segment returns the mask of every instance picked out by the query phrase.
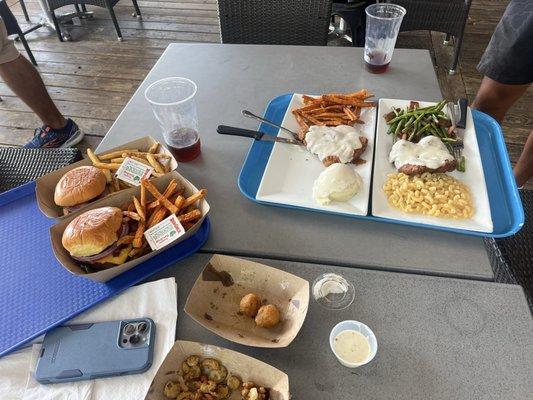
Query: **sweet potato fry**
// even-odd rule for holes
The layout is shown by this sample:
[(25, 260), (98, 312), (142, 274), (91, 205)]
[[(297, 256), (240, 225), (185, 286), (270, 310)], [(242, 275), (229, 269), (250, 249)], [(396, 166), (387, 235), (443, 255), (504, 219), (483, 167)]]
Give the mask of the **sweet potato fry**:
[(186, 198), (180, 194), (180, 195), (177, 196), (174, 202), (174, 205), (177, 207), (178, 211), (176, 212), (179, 212), (183, 207), (186, 200)]
[(134, 239), (134, 235), (126, 235), (122, 237), (117, 241), (118, 246), (119, 245), (124, 244), (128, 244), (132, 243)]
[(152, 221), (149, 223), (148, 228), (150, 228), (154, 226), (160, 222), (165, 218), (167, 210), (165, 208), (161, 208), (156, 212), (154, 212)]
[(127, 211), (123, 211), (123, 215), (127, 216), (134, 220), (139, 221), (141, 220), (141, 218), (139, 214), (134, 212)]
[(132, 196), (133, 203), (137, 212), (138, 215), (142, 221), (145, 221), (146, 219), (146, 215), (144, 209), (144, 208), (139, 201), (135, 196)]
[(183, 204), (182, 207), (183, 208), (187, 207), (193, 204), (197, 201), (203, 198), (207, 195), (207, 189), (201, 189), (201, 190), (194, 194), (188, 197)]
[(99, 159), (103, 161), (106, 160), (110, 160), (114, 158), (121, 157), (122, 153), (126, 151), (131, 151), (136, 152), (139, 150), (137, 149), (133, 149), (129, 150), (120, 150), (104, 154), (99, 156)]
[(134, 238), (133, 243), (133, 247), (136, 248), (140, 248), (142, 245), (143, 234), (145, 229), (145, 226), (143, 222), (139, 222)]
[(165, 172), (162, 166), (161, 165), (152, 154), (147, 154), (146, 157), (149, 163), (154, 169), (155, 171), (159, 173), (163, 173)]
[(145, 210), (147, 202), (146, 194), (146, 190), (145, 186), (141, 185), (140, 192), (140, 201), (141, 205)]
[(197, 209), (194, 210), (189, 212), (185, 214), (178, 216), (178, 220), (181, 222), (190, 222), (198, 220), (202, 215), (201, 211)]

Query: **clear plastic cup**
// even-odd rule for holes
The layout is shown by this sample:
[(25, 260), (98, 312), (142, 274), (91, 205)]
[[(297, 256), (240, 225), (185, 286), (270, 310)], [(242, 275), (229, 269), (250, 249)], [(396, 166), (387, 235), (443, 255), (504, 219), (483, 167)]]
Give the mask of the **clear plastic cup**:
[(333, 273), (326, 273), (317, 277), (313, 283), (312, 292), (314, 298), (319, 304), (328, 309), (335, 310), (339, 310), (344, 309), (351, 305), (355, 297), (355, 291), (354, 286), (341, 275)]
[(197, 90), (197, 85), (192, 81), (186, 78), (178, 77), (171, 77), (156, 81), (149, 86), (145, 91), (145, 97), (151, 105), (154, 115), (161, 127), (164, 139), (167, 146), (177, 160), (183, 162), (191, 161), (200, 155), (201, 151), (200, 142), (200, 137), (198, 131), (198, 119), (195, 98)]
[(372, 73), (382, 73), (386, 71), (391, 60), (402, 21), (406, 13), (406, 9), (396, 4), (384, 3), (370, 5), (366, 9), (366, 29), (364, 59), (367, 70)]

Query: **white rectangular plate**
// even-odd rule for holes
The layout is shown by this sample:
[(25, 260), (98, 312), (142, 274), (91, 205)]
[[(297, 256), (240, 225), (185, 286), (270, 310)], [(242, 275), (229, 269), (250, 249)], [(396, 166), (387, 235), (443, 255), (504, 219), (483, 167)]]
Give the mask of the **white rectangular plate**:
[[(377, 119), (376, 146), (373, 180), (372, 201), (372, 215), (402, 221), (489, 233), (493, 231), (493, 226), (486, 184), (471, 112), (468, 108), (467, 122), (464, 137), (464, 149), (463, 154), (466, 159), (466, 169), (465, 173), (454, 171), (448, 174), (466, 184), (469, 188), (472, 196), (476, 214), (470, 219), (458, 220), (440, 218), (421, 214), (409, 213), (404, 212), (389, 205), (385, 194), (382, 188), (389, 173), (397, 172), (393, 164), (389, 163), (388, 158), (392, 145), (392, 136), (387, 134), (388, 127), (383, 115), (387, 113), (394, 107), (406, 108), (411, 100), (385, 99), (380, 99)], [(420, 102), (421, 107), (430, 106), (436, 103)]]
[[(374, 152), (374, 132), (376, 108), (364, 108), (361, 113), (361, 118), (366, 124), (355, 125), (368, 140), (367, 148), (361, 157), (366, 163), (359, 165), (350, 164), (359, 174), (363, 181), (363, 185), (359, 193), (347, 202), (333, 202), (328, 205), (321, 205), (313, 199), (312, 190), (314, 182), (322, 171), (326, 168), (316, 155), (311, 154), (305, 147), (280, 143), (275, 143), (272, 150), (255, 198), (260, 201), (306, 208), (340, 214), (367, 216), (369, 199), (373, 150)], [(294, 94), (281, 125), (297, 133), (299, 126), (291, 111), (304, 105), (301, 94)], [(282, 131), (277, 136), (291, 138), (289, 134)]]

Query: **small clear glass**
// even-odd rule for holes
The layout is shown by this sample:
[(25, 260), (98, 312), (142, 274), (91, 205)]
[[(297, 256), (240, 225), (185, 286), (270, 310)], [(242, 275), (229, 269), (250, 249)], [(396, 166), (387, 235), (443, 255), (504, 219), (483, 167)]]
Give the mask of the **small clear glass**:
[(402, 21), (406, 13), (406, 9), (396, 4), (384, 3), (370, 5), (366, 9), (366, 29), (364, 58), (366, 69), (372, 73), (382, 73), (386, 71), (391, 60)]
[(201, 154), (200, 137), (198, 131), (198, 119), (195, 98), (197, 90), (197, 85), (192, 81), (186, 78), (178, 77), (171, 77), (156, 81), (149, 86), (145, 91), (145, 97), (151, 105), (154, 115), (161, 127), (165, 142), (170, 151), (178, 161), (184, 162), (191, 161)]
[(317, 277), (313, 283), (312, 292), (314, 299), (321, 305), (328, 309), (337, 310), (345, 309), (353, 303), (355, 296), (355, 291), (354, 286), (341, 275), (333, 273), (326, 273)]

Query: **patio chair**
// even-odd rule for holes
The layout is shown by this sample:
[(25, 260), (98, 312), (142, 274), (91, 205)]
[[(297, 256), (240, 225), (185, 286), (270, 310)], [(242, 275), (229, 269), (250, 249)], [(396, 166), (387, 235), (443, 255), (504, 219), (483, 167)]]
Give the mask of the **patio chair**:
[(346, 23), (350, 31), (350, 35), (346, 37), (351, 42), (353, 47), (363, 47), (365, 42), (365, 30), (366, 18), (365, 7), (374, 2), (367, 0), (333, 0), (332, 9), (332, 16), (339, 16)]
[(81, 150), (74, 148), (44, 149), (34, 149), (16, 148), (0, 147), (0, 193), (14, 188), (36, 179), (43, 175), (82, 159)]
[(449, 44), (451, 34), (455, 39), (453, 60), (449, 70), (450, 75), (455, 75), (467, 20), (472, 0), (394, 0), (389, 2), (403, 6), (407, 11), (399, 31), (428, 30), (442, 32), (446, 34), (446, 39), (444, 44)]
[[(51, 14), (56, 32), (60, 41), (70, 40), (69, 36), (61, 31), (60, 24), (55, 12), (56, 9), (69, 5), (74, 5), (78, 14), (86, 12), (86, 5), (91, 5), (106, 8), (109, 12), (117, 34), (118, 41), (123, 41), (122, 35), (114, 10), (115, 5), (120, 1), (118, 0), (47, 0), (49, 10)], [(142, 19), (141, 12), (138, 5), (137, 0), (132, 0), (135, 11), (134, 15), (139, 19)], [(79, 7), (81, 4), (81, 12)]]
[(332, 0), (218, 0), (218, 8), (222, 39), (222, 43), (257, 44), (296, 45), (326, 45), (331, 15), (331, 6)]
[(16, 19), (9, 8), (7, 4), (4, 0), (0, 0), (0, 16), (4, 22), (8, 35), (16, 35), (23, 45), (30, 60), (37, 67), (37, 63), (31, 50), (26, 40), (24, 32), (21, 29)]
[(525, 223), (521, 230), (513, 236), (502, 239), (485, 238), (485, 243), (494, 273), (496, 282), (516, 284), (520, 284), (523, 288), (531, 310), (533, 314), (533, 202), (533, 190), (521, 190), (520, 192), (525, 214)]

